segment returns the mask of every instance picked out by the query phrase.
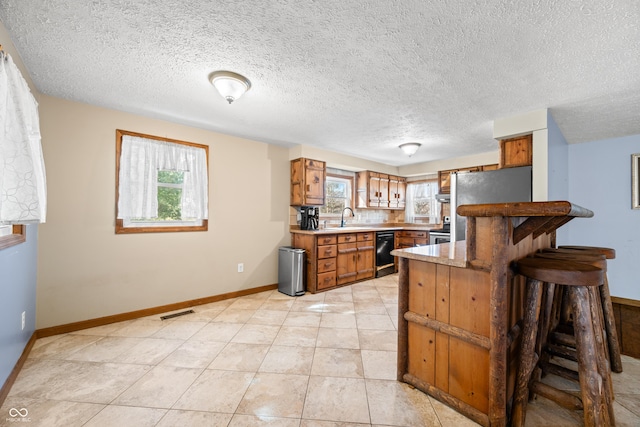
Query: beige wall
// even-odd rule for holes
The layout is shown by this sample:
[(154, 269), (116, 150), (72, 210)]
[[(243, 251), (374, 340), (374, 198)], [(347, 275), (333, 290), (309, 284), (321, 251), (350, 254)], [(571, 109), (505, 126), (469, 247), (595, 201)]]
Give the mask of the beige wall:
[[(37, 328), (52, 326), (277, 283), (277, 247), (289, 244), (289, 149), (88, 105), (44, 96), (40, 98), (41, 133), (48, 180), (48, 219), (39, 229), (37, 310)], [(209, 145), (210, 183), (209, 232), (114, 235), (115, 177), (115, 129), (121, 129)], [(244, 273), (237, 273), (237, 263), (244, 263)]]

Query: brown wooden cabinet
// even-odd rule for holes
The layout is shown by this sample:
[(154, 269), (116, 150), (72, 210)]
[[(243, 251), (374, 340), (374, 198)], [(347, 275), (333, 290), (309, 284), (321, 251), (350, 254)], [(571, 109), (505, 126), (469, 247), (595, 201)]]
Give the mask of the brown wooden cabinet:
[(496, 170), (499, 169), (499, 164), (492, 164), (488, 165), (485, 165), (481, 166), (481, 170), (484, 171)]
[(405, 178), (381, 173), (372, 171), (361, 171), (356, 174), (356, 208), (363, 208), (388, 209), (404, 209), (405, 205), (406, 183)]
[(325, 162), (311, 159), (299, 158), (291, 161), (291, 169), (290, 206), (320, 206), (325, 204), (325, 189), (326, 167)]
[(405, 209), (406, 185), (406, 179), (402, 177), (394, 176), (389, 175), (389, 207), (392, 209)]
[(454, 169), (444, 170), (438, 172), (438, 177), (439, 193), (443, 193), (446, 194), (450, 193), (450, 174), (456, 172), (473, 172), (495, 170), (499, 168), (499, 164), (490, 164), (488, 165), (483, 165), (471, 167)]
[(314, 234), (292, 233), (292, 247), (305, 249), (306, 265), (305, 279), (306, 283), (307, 292), (315, 293), (362, 280), (373, 278), (375, 274), (375, 249), (374, 244), (375, 232), (360, 232), (358, 233)]
[(443, 170), (438, 172), (439, 193), (450, 193), (450, 174), (456, 172), (477, 172), (481, 170), (482, 166), (477, 166), (473, 167), (461, 168), (447, 170)]
[(500, 142), (500, 162), (499, 167), (504, 168), (526, 166), (532, 166), (532, 160), (533, 149), (532, 140), (532, 135), (531, 134), (499, 141)]
[(428, 231), (415, 231), (404, 230), (396, 232), (395, 241), (395, 245), (396, 249), (401, 249), (418, 246), (423, 246), (429, 244), (429, 235)]
[(357, 247), (356, 270), (356, 280), (361, 280), (373, 278), (375, 275), (375, 232), (364, 232), (362, 233), (357, 233)]

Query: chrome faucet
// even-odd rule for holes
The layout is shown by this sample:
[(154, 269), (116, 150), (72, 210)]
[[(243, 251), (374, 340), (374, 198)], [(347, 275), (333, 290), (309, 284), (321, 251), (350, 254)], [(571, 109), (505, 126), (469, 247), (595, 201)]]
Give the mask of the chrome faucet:
[(342, 210), (341, 223), (340, 227), (345, 227), (346, 222), (345, 221), (344, 216), (344, 212), (347, 210), (351, 211), (352, 217), (355, 217), (355, 215), (353, 211), (350, 207), (346, 207)]

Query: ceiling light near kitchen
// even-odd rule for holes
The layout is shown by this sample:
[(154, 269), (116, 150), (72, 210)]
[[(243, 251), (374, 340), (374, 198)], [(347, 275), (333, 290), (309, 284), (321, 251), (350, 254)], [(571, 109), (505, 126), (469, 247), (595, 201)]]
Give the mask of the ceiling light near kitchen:
[(403, 150), (405, 154), (406, 154), (410, 157), (417, 152), (417, 151), (421, 145), (420, 143), (414, 142), (410, 142), (412, 143), (408, 143), (402, 144), (398, 147)]
[(245, 77), (236, 73), (228, 71), (215, 71), (209, 75), (209, 79), (211, 83), (223, 97), (227, 100), (229, 104), (240, 98), (243, 94), (251, 88), (251, 82)]

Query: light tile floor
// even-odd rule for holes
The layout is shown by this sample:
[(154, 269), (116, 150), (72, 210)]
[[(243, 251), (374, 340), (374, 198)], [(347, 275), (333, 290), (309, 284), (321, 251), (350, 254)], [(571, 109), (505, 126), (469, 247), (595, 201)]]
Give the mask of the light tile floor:
[[(392, 275), (324, 293), (293, 298), (274, 291), (193, 307), (195, 313), (163, 321), (159, 315), (46, 338), (38, 340), (0, 411), (1, 426), (267, 426), (317, 427), (410, 426), (473, 426), (477, 425), (429, 396), (396, 381), (397, 275)], [(640, 426), (640, 360), (624, 357), (624, 373), (614, 375), (616, 417), (620, 426)], [(527, 426), (581, 426), (580, 415), (568, 412), (541, 398), (528, 406)], [(557, 385), (570, 389), (575, 385), (558, 381)], [(16, 411), (29, 411), (23, 420)]]

